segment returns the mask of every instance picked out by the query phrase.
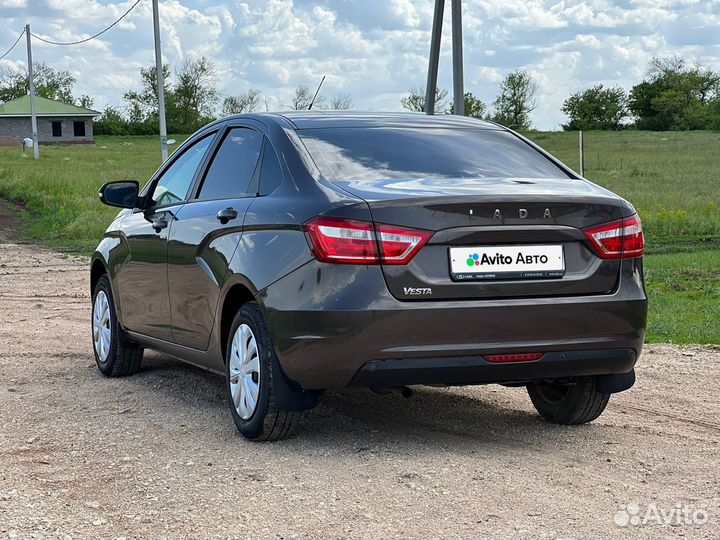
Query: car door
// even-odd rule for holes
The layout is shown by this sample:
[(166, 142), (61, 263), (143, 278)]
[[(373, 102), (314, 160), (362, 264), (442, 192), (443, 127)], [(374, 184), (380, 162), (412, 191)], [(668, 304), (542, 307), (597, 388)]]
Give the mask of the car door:
[(124, 261), (117, 272), (117, 281), (120, 298), (123, 326), (128, 330), (152, 337), (170, 341), (172, 337), (167, 272), (167, 239), (175, 217), (184, 203), (197, 171), (216, 133), (202, 136), (171, 158), (171, 162), (152, 180), (144, 191), (145, 208), (136, 210), (124, 219), (122, 226), (126, 241)]
[(242, 235), (244, 216), (257, 192), (259, 169), (258, 164), (264, 142), (264, 135), (250, 125), (233, 124), (225, 129), (203, 174), (197, 179), (194, 196), (177, 212), (170, 234), (168, 248), (168, 275), (173, 339), (177, 344), (206, 351), (214, 322), (215, 311), (228, 266)]

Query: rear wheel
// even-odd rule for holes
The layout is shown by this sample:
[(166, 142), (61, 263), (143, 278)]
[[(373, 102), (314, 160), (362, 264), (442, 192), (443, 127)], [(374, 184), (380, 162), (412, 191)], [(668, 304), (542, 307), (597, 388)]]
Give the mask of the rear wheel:
[(140, 369), (143, 355), (143, 349), (129, 340), (118, 324), (113, 297), (108, 277), (104, 275), (97, 282), (93, 296), (92, 319), (92, 330), (93, 346), (96, 362), (99, 369), (105, 376), (116, 377), (134, 374)]
[(529, 384), (527, 389), (533, 404), (540, 415), (550, 422), (567, 425), (588, 423), (599, 417), (605, 409), (608, 403), (610, 394), (601, 393), (597, 388), (595, 377), (579, 377), (566, 384), (557, 384), (545, 382)]
[(226, 356), (227, 360), (226, 381), (231, 413), (237, 429), (247, 438), (256, 441), (279, 440), (291, 436), (297, 427), (301, 413), (282, 410), (276, 406), (273, 380), (275, 376), (283, 376), (273, 372), (274, 351), (268, 330), (261, 311), (257, 303), (251, 302), (244, 305), (235, 316), (229, 335)]

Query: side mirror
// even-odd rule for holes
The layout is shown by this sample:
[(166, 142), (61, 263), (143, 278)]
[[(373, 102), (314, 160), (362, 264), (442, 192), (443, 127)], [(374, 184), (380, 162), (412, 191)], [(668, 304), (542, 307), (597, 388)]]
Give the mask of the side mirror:
[(124, 208), (135, 208), (138, 202), (139, 188), (139, 183), (135, 181), (113, 181), (105, 184), (101, 187), (98, 194), (101, 202), (109, 206)]

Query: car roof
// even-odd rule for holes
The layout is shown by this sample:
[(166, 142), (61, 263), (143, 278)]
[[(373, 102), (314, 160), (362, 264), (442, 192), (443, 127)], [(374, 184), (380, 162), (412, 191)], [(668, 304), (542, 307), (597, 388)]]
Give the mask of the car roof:
[(462, 116), (444, 114), (432, 115), (416, 112), (368, 112), (346, 111), (292, 111), (273, 113), (260, 113), (237, 115), (237, 117), (253, 117), (259, 120), (284, 120), (297, 129), (336, 128), (359, 127), (413, 127), (436, 128), (468, 128), (498, 130), (504, 130), (504, 128), (493, 123)]

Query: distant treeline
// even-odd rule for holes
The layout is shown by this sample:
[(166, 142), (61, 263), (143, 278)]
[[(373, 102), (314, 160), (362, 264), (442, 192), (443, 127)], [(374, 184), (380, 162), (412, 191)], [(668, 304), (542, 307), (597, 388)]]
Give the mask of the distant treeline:
[[(720, 73), (696, 63), (691, 65), (679, 57), (653, 59), (644, 80), (632, 87), (629, 92), (620, 87), (600, 84), (571, 95), (563, 102), (562, 111), (569, 119), (562, 127), (566, 130), (618, 130), (631, 128), (656, 131), (679, 130), (720, 130)], [(351, 109), (354, 103), (348, 94), (338, 93), (329, 99), (306, 86), (297, 86), (288, 104), (269, 96), (262, 96), (260, 91), (252, 88), (238, 95), (222, 97), (216, 89), (216, 68), (210, 59), (189, 60), (173, 72), (168, 64), (163, 66), (167, 128), (169, 133), (191, 133), (217, 117), (244, 112), (279, 109), (305, 110), (311, 106), (316, 109)], [(125, 104), (120, 107), (108, 106), (94, 124), (95, 133), (101, 135), (147, 135), (159, 133), (157, 72), (154, 66), (140, 69), (140, 90), (127, 90), (123, 96)], [(501, 82), (498, 96), (490, 108), (470, 92), (465, 93), (464, 115), (489, 120), (516, 129), (527, 130), (532, 128), (531, 115), (537, 105), (538, 84), (526, 70), (514, 70)], [(76, 81), (68, 71), (58, 71), (45, 64), (35, 64), (35, 87), (38, 95), (91, 108), (94, 100), (87, 96), (74, 96), (73, 89)], [(0, 103), (28, 94), (27, 75), (4, 68), (0, 72)], [(425, 91), (418, 87), (401, 99), (401, 105), (408, 110), (423, 111), (425, 107)], [(454, 107), (449, 103), (447, 90), (438, 88), (435, 97), (435, 113), (454, 113)]]
[(632, 87), (628, 94), (621, 87), (605, 87), (601, 84), (570, 96), (564, 103), (562, 110), (571, 120), (562, 126), (566, 130), (614, 130), (628, 128), (659, 131), (678, 130), (720, 130), (720, 74), (699, 64), (689, 65), (680, 57), (657, 58), (652, 61), (646, 79)]
[[(565, 100), (561, 110), (570, 120), (562, 126), (564, 130), (618, 130), (631, 128), (657, 131), (680, 130), (720, 130), (720, 74), (699, 64), (688, 65), (681, 57), (655, 58), (651, 63), (645, 80), (633, 86), (629, 92), (618, 86), (610, 87), (600, 84), (571, 95)], [(535, 96), (538, 86), (526, 70), (517, 70), (508, 75), (501, 83), (499, 96), (494, 102), (492, 111), (470, 92), (465, 94), (465, 115), (492, 121), (516, 129), (531, 129), (530, 113), (536, 108)], [(425, 95), (421, 89), (416, 89), (400, 102), (408, 110), (423, 111), (425, 104)], [(447, 101), (448, 90), (437, 89), (435, 112), (453, 112)]]

